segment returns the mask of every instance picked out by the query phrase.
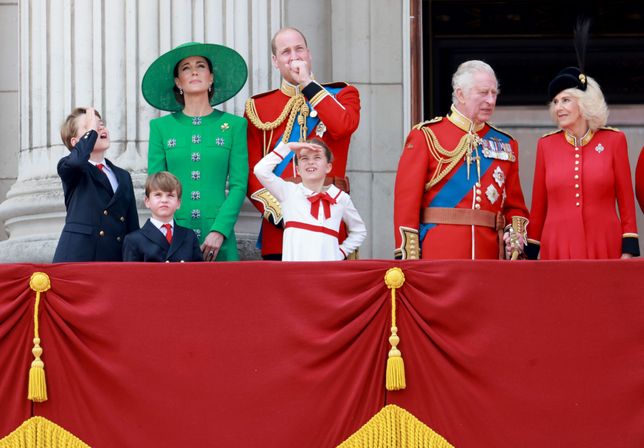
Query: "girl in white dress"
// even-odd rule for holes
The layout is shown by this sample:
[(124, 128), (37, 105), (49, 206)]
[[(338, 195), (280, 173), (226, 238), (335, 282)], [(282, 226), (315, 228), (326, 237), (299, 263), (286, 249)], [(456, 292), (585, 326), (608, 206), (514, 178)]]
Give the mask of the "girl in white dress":
[[(323, 141), (315, 139), (308, 142), (281, 143), (254, 166), (254, 173), (261, 183), (280, 202), (284, 225), (283, 252), (282, 260), (287, 261), (324, 261), (343, 260), (360, 246), (366, 237), (366, 227), (349, 195), (333, 185), (324, 186), (325, 176), (331, 171), (332, 154)], [(286, 159), (294, 156), (298, 174), (303, 179), (301, 183), (288, 182), (274, 174), (274, 168)], [(345, 223), (348, 235), (341, 245), (338, 239), (341, 221)]]

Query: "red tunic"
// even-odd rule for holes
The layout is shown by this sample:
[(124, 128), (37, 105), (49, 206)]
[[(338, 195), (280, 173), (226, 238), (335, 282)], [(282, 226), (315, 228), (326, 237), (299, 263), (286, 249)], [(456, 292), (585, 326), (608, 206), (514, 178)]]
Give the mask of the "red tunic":
[[(336, 95), (325, 94), (319, 84), (312, 82), (302, 92), (317, 114), (321, 124), (306, 131), (309, 138), (317, 137), (323, 139), (333, 153), (334, 159), (329, 176), (345, 177), (351, 135), (358, 127), (360, 119), (360, 100), (358, 90), (353, 86), (343, 83), (328, 84), (324, 87), (340, 89)], [(250, 196), (264, 188), (253, 173), (254, 166), (258, 162), (280, 142), (288, 121), (288, 117), (272, 131), (264, 131), (253, 125), (246, 112), (245, 116), (249, 121), (247, 139), (250, 171), (247, 195), (255, 207), (263, 214), (265, 213), (264, 204)], [(277, 120), (289, 101), (296, 93), (295, 88), (283, 81), (282, 88), (252, 97), (257, 116), (264, 124)], [(281, 254), (283, 230), (264, 219), (262, 229), (262, 255)], [(282, 178), (296, 177), (294, 161), (281, 174)], [(290, 141), (298, 141), (298, 136), (292, 135)]]
[(640, 153), (640, 154), (636, 168), (635, 180), (636, 188), (636, 193), (640, 208), (644, 213), (644, 146)]
[[(619, 258), (622, 253), (622, 241), (624, 237), (637, 238), (637, 232), (634, 201), (625, 134), (617, 130), (602, 128), (595, 133), (589, 132), (576, 146), (574, 138), (561, 131), (542, 137), (538, 142), (528, 239), (541, 245), (541, 259), (600, 259)], [(619, 208), (619, 217), (616, 211), (615, 200)]]
[[(431, 203), (436, 204), (437, 195), (450, 195), (456, 191), (462, 191), (465, 195), (457, 194), (453, 208), (481, 210), (502, 213), (509, 224), (514, 216), (528, 217), (518, 174), (518, 146), (516, 141), (509, 136), (485, 124), (477, 133), (481, 138), (493, 130), (505, 138), (506, 155), (511, 150), (514, 161), (501, 159), (499, 153), (484, 155), (480, 144), (479, 155), (490, 166), (481, 175), (480, 181), (470, 188), (455, 174), (466, 165), (464, 158), (460, 159), (445, 177), (426, 191), (425, 187), (438, 168), (440, 160), (432, 155), (422, 128), (429, 126), (444, 149), (451, 150), (455, 148), (468, 129), (463, 120), (468, 120), (454, 110), (448, 119), (438, 119), (413, 129), (408, 136), (400, 159), (395, 183), (394, 202), (394, 224), (396, 256), (403, 258), (416, 258), (405, 248), (407, 236), (419, 232), (422, 212)], [(498, 232), (492, 228), (472, 225), (438, 224), (427, 231), (421, 243), (421, 259), (499, 259)], [(470, 179), (478, 180), (476, 163), (470, 163)], [(460, 123), (455, 125), (455, 117), (460, 117)]]

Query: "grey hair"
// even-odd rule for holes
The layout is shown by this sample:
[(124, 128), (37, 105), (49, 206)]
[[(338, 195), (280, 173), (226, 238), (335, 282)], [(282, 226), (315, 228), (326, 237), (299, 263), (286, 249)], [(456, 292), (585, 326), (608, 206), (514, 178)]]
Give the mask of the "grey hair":
[[(594, 131), (606, 125), (609, 113), (605, 99), (599, 84), (593, 78), (586, 76), (587, 84), (586, 92), (575, 88), (565, 89), (564, 92), (577, 99), (581, 115), (588, 123), (589, 128)], [(549, 109), (551, 117), (557, 123), (554, 101), (551, 101)]]
[(457, 69), (452, 78), (452, 86), (453, 90), (452, 95), (452, 100), (453, 104), (457, 103), (456, 91), (460, 89), (467, 93), (472, 87), (474, 74), (477, 73), (482, 72), (490, 74), (497, 82), (497, 89), (498, 87), (498, 82), (494, 71), (490, 65), (480, 60), (470, 60), (460, 64)]

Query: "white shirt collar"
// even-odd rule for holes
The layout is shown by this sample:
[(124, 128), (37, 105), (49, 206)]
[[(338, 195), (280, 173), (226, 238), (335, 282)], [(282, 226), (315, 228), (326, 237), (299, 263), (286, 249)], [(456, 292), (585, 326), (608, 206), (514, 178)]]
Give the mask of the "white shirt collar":
[[(156, 219), (152, 217), (150, 217), (150, 221), (157, 229), (161, 230), (162, 226), (167, 223)], [(168, 223), (172, 226), (172, 230), (174, 230), (174, 220), (169, 221), (171, 222), (166, 222)]]

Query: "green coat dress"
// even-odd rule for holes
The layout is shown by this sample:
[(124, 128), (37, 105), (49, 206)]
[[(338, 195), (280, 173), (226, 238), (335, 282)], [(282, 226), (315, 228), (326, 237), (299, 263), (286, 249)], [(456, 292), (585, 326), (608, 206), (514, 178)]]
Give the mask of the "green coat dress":
[[(148, 174), (166, 170), (177, 176), (183, 187), (181, 206), (174, 215), (178, 224), (194, 230), (201, 244), (209, 232), (216, 231), (224, 235), (225, 239), (217, 257), (219, 261), (239, 260), (234, 227), (246, 194), (248, 173), (248, 162), (246, 136), (246, 119), (217, 110), (213, 110), (212, 114), (201, 117), (191, 117), (179, 112), (151, 120), (148, 156)], [(229, 191), (226, 195), (227, 180)]]

